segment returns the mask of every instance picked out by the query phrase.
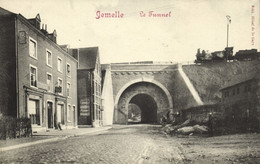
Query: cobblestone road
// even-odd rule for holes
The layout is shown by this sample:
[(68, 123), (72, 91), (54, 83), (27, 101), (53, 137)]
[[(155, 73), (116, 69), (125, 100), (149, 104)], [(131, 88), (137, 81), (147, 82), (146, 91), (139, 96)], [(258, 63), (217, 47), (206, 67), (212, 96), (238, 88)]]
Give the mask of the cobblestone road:
[(69, 138), (60, 141), (36, 145), (29, 147), (13, 150), (0, 153), (0, 162), (3, 163), (93, 163), (122, 164), (127, 163), (131, 164), (140, 163), (183, 163), (182, 153), (181, 153), (177, 143), (170, 138), (167, 138), (159, 134), (156, 126), (148, 125), (132, 125), (128, 126), (115, 126), (106, 133), (91, 135), (87, 135)]

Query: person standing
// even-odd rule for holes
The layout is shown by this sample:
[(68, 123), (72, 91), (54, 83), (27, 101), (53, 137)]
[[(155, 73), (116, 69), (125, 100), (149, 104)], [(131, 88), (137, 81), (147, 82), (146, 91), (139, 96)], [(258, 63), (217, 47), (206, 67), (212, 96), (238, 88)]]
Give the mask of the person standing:
[(62, 130), (61, 125), (61, 118), (58, 114), (57, 121), (57, 126), (58, 130)]
[(212, 138), (213, 134), (213, 122), (212, 113), (210, 112), (208, 116), (208, 124), (209, 132), (209, 136), (211, 136)]

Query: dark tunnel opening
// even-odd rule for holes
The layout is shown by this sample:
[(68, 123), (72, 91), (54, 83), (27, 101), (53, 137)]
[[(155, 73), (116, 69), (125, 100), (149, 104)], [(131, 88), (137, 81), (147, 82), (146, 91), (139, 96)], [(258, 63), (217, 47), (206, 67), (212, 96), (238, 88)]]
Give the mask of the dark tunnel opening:
[(155, 101), (150, 95), (144, 94), (138, 94), (131, 99), (128, 105), (128, 122), (129, 124), (134, 123), (156, 123), (157, 121), (157, 105)]

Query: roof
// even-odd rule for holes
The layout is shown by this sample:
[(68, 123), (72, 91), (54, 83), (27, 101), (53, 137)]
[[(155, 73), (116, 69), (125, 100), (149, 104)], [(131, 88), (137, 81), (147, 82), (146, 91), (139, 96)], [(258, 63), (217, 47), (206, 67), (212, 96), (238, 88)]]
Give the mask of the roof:
[(87, 48), (79, 48), (79, 69), (95, 69), (97, 60), (99, 58), (98, 47), (89, 47)]
[(7, 15), (16, 14), (14, 13), (13, 13), (5, 9), (0, 7), (0, 15)]
[[(70, 57), (72, 59), (76, 62), (77, 62), (77, 59), (76, 59), (62, 48), (56, 43), (47, 36), (40, 30), (38, 29), (28, 20), (31, 20), (26, 18), (21, 14), (17, 14), (9, 11), (1, 7), (0, 8), (0, 16), (9, 16), (7, 15), (17, 16), (17, 18), (27, 25), (28, 25), (30, 29), (35, 30), (33, 31), (40, 35), (44, 37), (45, 37), (46, 40), (49, 41), (50, 44), (55, 47), (63, 53)], [(36, 19), (41, 20), (40, 16), (38, 13), (35, 18), (31, 18), (34, 19)], [(54, 30), (53, 34), (57, 35), (56, 32), (56, 30)]]
[(250, 81), (259, 81), (260, 83), (260, 75), (259, 77), (260, 71), (260, 62), (257, 60), (253, 61), (250, 61), (250, 64), (253, 64), (249, 67), (248, 68), (249, 64), (247, 67), (241, 67), (241, 69), (234, 72), (233, 77), (232, 75), (228, 78), (226, 79), (224, 84), (220, 90), (222, 90), (235, 86), (239, 85), (243, 83), (246, 83)]
[(252, 77), (248, 77), (243, 79), (242, 79), (238, 81), (235, 81), (235, 80), (228, 83), (228, 85), (227, 85), (220, 89), (220, 90), (224, 90), (232, 87), (235, 86), (245, 83), (246, 83), (250, 81), (256, 80), (256, 78)]

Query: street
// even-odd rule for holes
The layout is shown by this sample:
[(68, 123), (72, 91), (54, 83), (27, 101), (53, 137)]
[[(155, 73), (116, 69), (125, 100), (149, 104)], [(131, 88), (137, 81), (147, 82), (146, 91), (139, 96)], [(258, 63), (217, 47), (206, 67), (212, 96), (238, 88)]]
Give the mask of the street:
[(141, 125), (119, 126), (120, 125), (114, 127), (106, 133), (100, 134), (96, 134), (71, 137), (61, 141), (35, 145), (33, 146), (2, 152), (0, 156), (0, 161), (3, 163), (120, 163), (127, 163), (131, 164), (138, 163), (177, 163), (182, 161), (182, 157), (178, 148), (178, 144), (174, 144), (174, 140), (171, 139), (159, 134), (157, 128), (160, 126), (148, 125)]
[(114, 125), (111, 130), (95, 133), (64, 138), (59, 141), (50, 142), (12, 150), (1, 152), (0, 157), (0, 163), (92, 163), (120, 164), (125, 163), (133, 164), (146, 163), (158, 163), (162, 164), (173, 163), (229, 163), (258, 163), (260, 156), (260, 147), (259, 134), (243, 134), (220, 136), (211, 137), (195, 136), (166, 136), (160, 132), (161, 125), (154, 125), (137, 124), (133, 125)]

